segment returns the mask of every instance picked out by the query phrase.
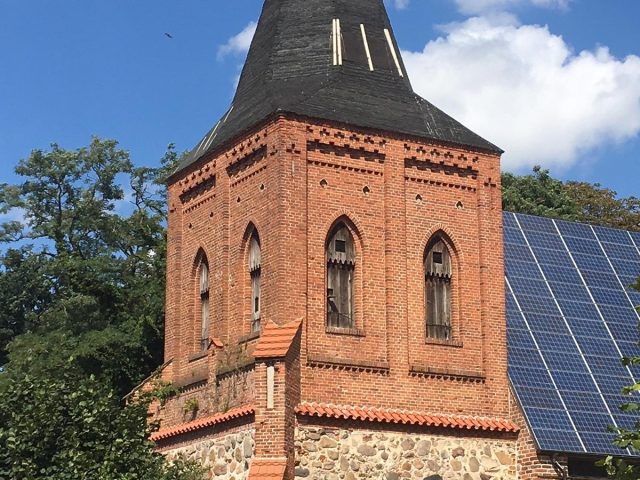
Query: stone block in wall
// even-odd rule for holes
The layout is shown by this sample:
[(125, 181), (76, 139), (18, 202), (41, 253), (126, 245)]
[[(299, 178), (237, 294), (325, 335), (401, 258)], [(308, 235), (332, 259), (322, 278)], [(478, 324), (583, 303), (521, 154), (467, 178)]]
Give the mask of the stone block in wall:
[(296, 430), (296, 459), (295, 478), (314, 480), (357, 480), (361, 479), (392, 480), (516, 480), (516, 440), (404, 433), (398, 432), (333, 429), (318, 427), (307, 427)]
[(254, 439), (255, 433), (253, 429), (229, 434), (224, 436), (195, 442), (187, 446), (164, 452), (169, 461), (176, 459), (192, 460), (202, 465), (208, 472), (208, 478), (218, 480), (246, 480), (249, 472), (249, 467), (255, 451), (255, 444)]

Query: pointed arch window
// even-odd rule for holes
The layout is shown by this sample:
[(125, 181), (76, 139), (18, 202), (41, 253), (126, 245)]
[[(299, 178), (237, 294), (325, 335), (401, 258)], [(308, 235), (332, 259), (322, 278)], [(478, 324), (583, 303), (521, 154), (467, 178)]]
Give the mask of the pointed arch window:
[(338, 328), (354, 328), (354, 280), (356, 264), (356, 253), (354, 240), (352, 234), (345, 224), (340, 223), (333, 229), (326, 247), (327, 269), (327, 326)]
[(261, 315), (260, 311), (261, 307), (261, 250), (259, 238), (256, 232), (254, 232), (251, 237), (249, 245), (249, 269), (251, 289), (251, 310), (252, 314), (251, 319), (251, 332), (259, 332), (261, 325)]
[(209, 303), (210, 299), (209, 290), (209, 269), (207, 261), (203, 260), (200, 267), (199, 280), (200, 305), (201, 323), (201, 327), (200, 344), (201, 350), (207, 350), (209, 345)]
[(427, 338), (447, 340), (452, 339), (451, 310), (452, 299), (451, 295), (452, 275), (452, 263), (449, 249), (441, 237), (436, 237), (429, 245), (427, 249), (424, 262), (425, 276), (425, 292), (426, 332)]

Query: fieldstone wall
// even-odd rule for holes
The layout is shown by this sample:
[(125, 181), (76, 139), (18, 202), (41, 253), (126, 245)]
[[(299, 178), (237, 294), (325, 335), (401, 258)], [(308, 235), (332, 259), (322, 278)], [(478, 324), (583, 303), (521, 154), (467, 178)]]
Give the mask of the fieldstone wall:
[(516, 441), (426, 435), (416, 435), (407, 433), (356, 431), (315, 427), (302, 427), (296, 431), (296, 461), (295, 478), (314, 480), (352, 480), (361, 479), (394, 480), (406, 479), (419, 480), (516, 480)]
[(219, 480), (245, 480), (248, 476), (250, 462), (254, 454), (255, 448), (254, 438), (255, 429), (230, 434), (222, 437), (205, 440), (188, 446), (163, 452), (169, 460), (180, 458), (193, 460), (201, 464), (210, 471), (208, 478)]

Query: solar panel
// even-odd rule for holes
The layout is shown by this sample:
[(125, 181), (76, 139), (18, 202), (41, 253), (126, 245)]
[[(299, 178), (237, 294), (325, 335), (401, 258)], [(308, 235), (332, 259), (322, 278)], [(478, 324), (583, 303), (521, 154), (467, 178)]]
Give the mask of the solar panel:
[(621, 395), (621, 389), (640, 378), (640, 372), (621, 364), (621, 357), (640, 354), (638, 324), (640, 316), (634, 307), (640, 303), (640, 295), (629, 287), (640, 275), (640, 234), (607, 228), (504, 212), (505, 269), (506, 275), (509, 376), (538, 446), (541, 451), (583, 454), (640, 456), (637, 452), (622, 450), (612, 444), (615, 435), (608, 431), (609, 426), (632, 428), (638, 417), (620, 411), (619, 406), (633, 399)]

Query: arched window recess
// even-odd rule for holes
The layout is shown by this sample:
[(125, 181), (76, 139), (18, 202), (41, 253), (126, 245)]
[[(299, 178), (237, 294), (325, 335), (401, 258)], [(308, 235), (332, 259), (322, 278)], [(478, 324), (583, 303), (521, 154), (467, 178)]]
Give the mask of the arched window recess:
[(209, 345), (209, 315), (210, 307), (209, 278), (209, 267), (205, 258), (201, 262), (199, 270), (199, 288), (200, 310), (201, 336), (200, 334), (200, 347), (203, 351), (208, 349)]
[(261, 327), (261, 315), (260, 311), (261, 307), (261, 252), (260, 241), (257, 232), (254, 231), (250, 238), (249, 245), (248, 265), (250, 278), (251, 290), (251, 332), (259, 332)]
[(356, 265), (356, 253), (354, 239), (348, 227), (342, 222), (335, 226), (330, 235), (326, 247), (327, 271), (327, 326), (335, 328), (346, 328), (351, 329), (355, 327), (354, 316), (354, 280)]
[(425, 280), (425, 300), (426, 334), (427, 338), (446, 340), (452, 339), (451, 311), (452, 307), (452, 263), (451, 256), (448, 246), (441, 237), (437, 235), (429, 244), (426, 250), (424, 262)]

